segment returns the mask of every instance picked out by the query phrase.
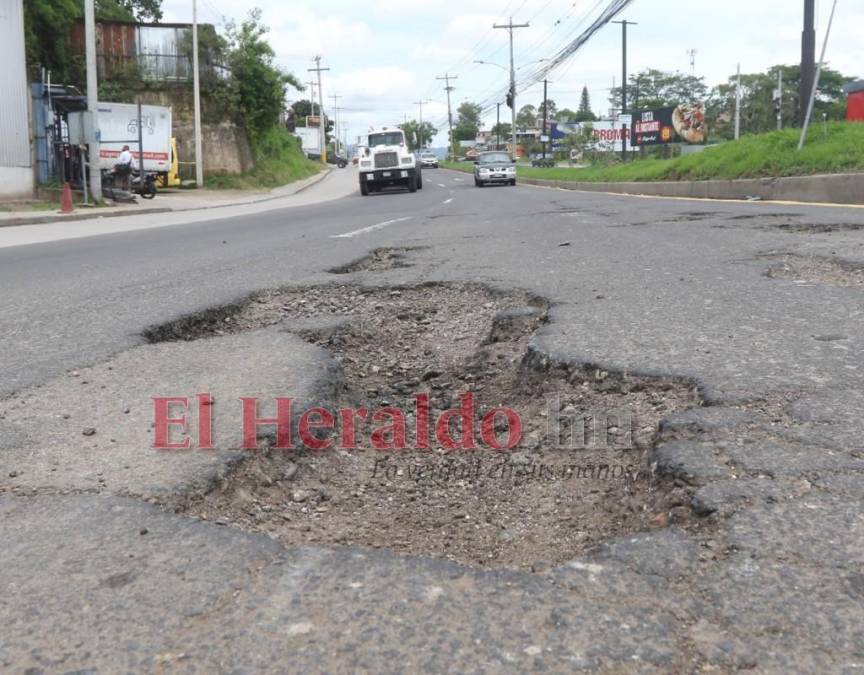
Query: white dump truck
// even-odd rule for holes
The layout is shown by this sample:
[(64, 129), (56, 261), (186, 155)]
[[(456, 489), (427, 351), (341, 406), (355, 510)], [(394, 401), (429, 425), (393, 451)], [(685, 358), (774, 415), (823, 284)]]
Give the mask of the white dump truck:
[(383, 127), (369, 131), (366, 145), (361, 148), (358, 161), (360, 190), (362, 195), (366, 196), (371, 192), (377, 192), (388, 186), (405, 186), (411, 193), (422, 188), (422, 175), (420, 161), (409, 149), (403, 131), (398, 128)]

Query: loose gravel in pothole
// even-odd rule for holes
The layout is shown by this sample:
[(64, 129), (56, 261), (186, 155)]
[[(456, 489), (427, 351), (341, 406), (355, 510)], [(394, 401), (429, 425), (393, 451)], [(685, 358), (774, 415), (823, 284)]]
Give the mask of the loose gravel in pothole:
[(766, 275), (770, 278), (785, 278), (801, 284), (820, 284), (851, 288), (864, 288), (864, 266), (822, 257), (787, 255), (780, 257), (780, 263), (770, 267)]
[[(186, 339), (227, 332), (237, 332), (276, 323), (329, 350), (343, 368), (347, 391), (338, 406), (376, 411), (389, 406), (404, 411), (409, 449), (384, 451), (370, 448), (370, 431), (380, 425), (357, 422), (360, 447), (355, 450), (258, 450), (211, 493), (176, 504), (177, 509), (201, 518), (272, 534), (288, 545), (345, 545), (391, 549), (400, 553), (436, 556), (473, 565), (540, 570), (580, 554), (604, 538), (686, 521), (690, 516), (686, 491), (653, 477), (651, 459), (659, 419), (698, 403), (693, 387), (685, 382), (615, 376), (603, 372), (548, 365), (528, 350), (531, 335), (545, 320), (545, 303), (524, 293), (499, 294), (477, 285), (426, 285), (420, 287), (371, 289), (345, 285), (274, 291), (232, 308), (151, 333), (174, 339)], [(447, 450), (435, 437), (434, 422), (444, 410), (459, 406), (468, 391), (476, 397), (475, 432), (478, 448)], [(510, 452), (483, 447), (480, 418), (497, 405), (515, 410), (523, 426), (520, 441)], [(415, 394), (428, 395), (433, 429), (430, 449), (416, 449)], [(509, 425), (498, 415), (493, 428), (501, 444), (508, 440)], [(463, 429), (458, 421), (446, 427), (458, 439)], [(562, 422), (557, 431), (549, 419)]]

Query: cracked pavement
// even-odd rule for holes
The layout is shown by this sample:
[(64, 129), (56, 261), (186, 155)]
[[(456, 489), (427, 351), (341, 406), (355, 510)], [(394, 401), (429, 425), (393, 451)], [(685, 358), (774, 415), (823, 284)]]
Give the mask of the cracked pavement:
[[(864, 439), (862, 368), (864, 309), (860, 286), (839, 284), (832, 273), (804, 280), (767, 274), (780, 256), (817, 257), (822, 269), (859, 269), (864, 259), (864, 209), (647, 199), (522, 187), (477, 190), (461, 174), (426, 170), (424, 190), (413, 195), (393, 192), (144, 230), (2, 248), (0, 454), (0, 667), (7, 671), (345, 672), (732, 672), (745, 669), (768, 673), (859, 672), (864, 666)], [(164, 495), (205, 491), (239, 460), (232, 436), (213, 455), (158, 455), (139, 438), (155, 388), (216, 391), (217, 401), (243, 395), (248, 387), (263, 398), (284, 391), (311, 402), (331, 397), (340, 375), (327, 353), (288, 333), (264, 330), (191, 342), (145, 344), (146, 329), (271, 288), (348, 282), (392, 287), (430, 282), (472, 282), (503, 290), (524, 289), (550, 301), (549, 319), (530, 340), (534, 361), (592, 366), (615, 373), (685, 379), (696, 383), (704, 405), (669, 416), (660, 424), (655, 457), (658, 472), (686, 489), (698, 527), (668, 527), (607, 541), (588, 554), (539, 573), (472, 568), (441, 560), (352, 548), (286, 548), (269, 537), (186, 517), (159, 507)], [(398, 264), (351, 272), (352, 263), (383, 247), (402, 247)], [(335, 177), (347, 185), (357, 177), (350, 168)]]

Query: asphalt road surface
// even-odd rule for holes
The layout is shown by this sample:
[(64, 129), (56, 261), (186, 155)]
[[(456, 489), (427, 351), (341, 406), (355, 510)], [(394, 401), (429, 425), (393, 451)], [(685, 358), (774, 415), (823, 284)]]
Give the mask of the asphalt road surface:
[[(864, 433), (861, 353), (864, 339), (864, 208), (637, 198), (519, 186), (475, 188), (470, 176), (444, 170), (425, 170), (422, 192), (390, 191), (363, 198), (353, 189), (356, 171), (336, 172), (321, 189), (349, 195), (323, 202), (180, 216), (165, 214), (166, 226), (17, 246), (0, 244), (0, 423), (5, 464), (0, 475), (0, 667), (16, 671), (213, 671), (523, 672), (527, 670), (635, 672), (856, 672), (864, 667)], [(50, 456), (66, 442), (61, 431), (46, 439), (58, 411), (38, 408), (76, 395), (58, 384), (73, 371), (93, 366), (93, 378), (122, 397), (126, 383), (110, 373), (136, 373), (158, 358), (190, 369), (189, 352), (147, 351), (144, 330), (191, 313), (233, 302), (263, 289), (338, 281), (382, 285), (464, 281), (533, 292), (551, 302), (550, 318), (532, 339), (532, 348), (553, 361), (593, 365), (608, 372), (688, 379), (697, 387), (704, 405), (664, 422), (656, 451), (657, 470), (685, 489), (699, 529), (671, 527), (620, 540), (542, 575), (466, 568), (444, 561), (351, 549), (287, 549), (265, 537), (172, 515), (140, 500), (173, 491), (209, 489), (206, 482), (168, 481), (151, 458), (139, 474), (107, 487), (71, 459)], [(226, 388), (262, 381), (261, 392), (278, 391), (272, 349), (281, 349), (310, 396), (327, 396), (327, 358), (297, 341), (248, 348), (234, 364), (207, 353), (197, 362), (230, 372)], [(330, 271), (385, 247), (408, 248), (405, 267), (338, 277)], [(29, 458), (46, 472), (26, 485)], [(9, 411), (28, 400), (33, 418)]]

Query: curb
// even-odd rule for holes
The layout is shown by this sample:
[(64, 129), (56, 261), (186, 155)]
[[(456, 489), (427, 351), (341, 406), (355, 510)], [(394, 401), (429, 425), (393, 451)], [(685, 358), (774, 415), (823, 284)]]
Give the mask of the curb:
[[(519, 183), (526, 186), (575, 191), (644, 197), (725, 201), (764, 201), (861, 208), (864, 204), (864, 173), (844, 173), (781, 177), (769, 177), (749, 179), (689, 181), (595, 182), (556, 180), (520, 177)], [(448, 170), (465, 173), (471, 172), (447, 167)]]
[(86, 213), (82, 212), (71, 215), (48, 215), (14, 218), (6, 220), (0, 220), (0, 228), (26, 225), (47, 224), (95, 219), (159, 214), (164, 213), (176, 213), (211, 210), (246, 205), (264, 203), (293, 196), (301, 193), (319, 183), (333, 171), (329, 168), (307, 179), (309, 182), (295, 191), (281, 195), (270, 195), (256, 200), (188, 208), (156, 207), (130, 211), (101, 213), (97, 210)]
[(582, 182), (524, 178), (519, 179), (525, 185), (566, 190), (649, 197), (730, 201), (765, 201), (860, 207), (864, 202), (864, 173), (848, 174), (823, 174), (804, 176), (727, 180), (644, 182)]

